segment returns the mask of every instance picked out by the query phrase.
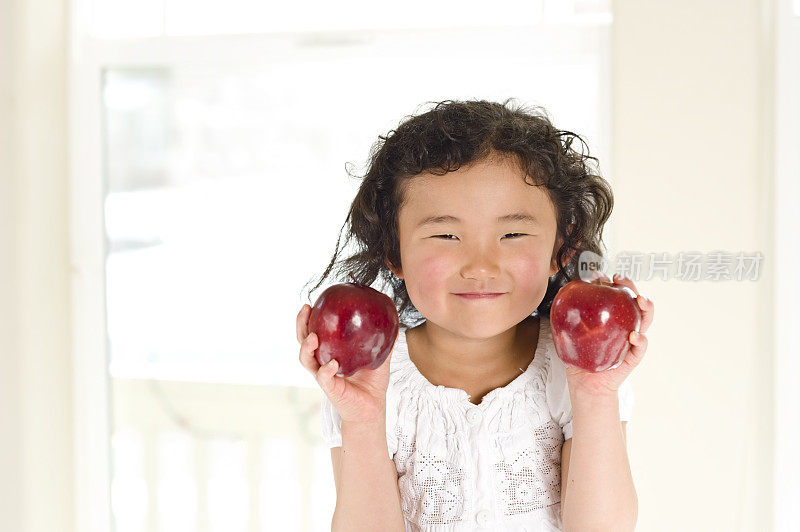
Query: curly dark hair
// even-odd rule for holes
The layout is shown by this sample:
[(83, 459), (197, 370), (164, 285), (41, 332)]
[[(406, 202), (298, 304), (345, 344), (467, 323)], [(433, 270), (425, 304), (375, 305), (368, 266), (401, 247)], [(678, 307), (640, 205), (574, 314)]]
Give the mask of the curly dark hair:
[[(317, 283), (309, 292), (308, 297), (332, 276), (370, 286), (380, 277), (384, 285), (376, 289), (389, 293), (396, 304), (402, 325), (408, 327), (424, 318), (410, 300), (404, 281), (393, 274), (386, 262), (402, 270), (399, 241), (398, 215), (403, 202), (404, 182), (424, 172), (439, 176), (494, 154), (514, 157), (524, 172), (526, 184), (545, 187), (557, 213), (557, 241), (563, 242), (555, 255), (559, 271), (550, 278), (545, 296), (535, 312), (548, 315), (554, 296), (563, 285), (577, 277), (578, 259), (581, 252), (588, 250), (602, 256), (602, 230), (613, 209), (613, 194), (607, 182), (600, 176), (596, 158), (589, 155), (588, 145), (575, 133), (556, 129), (544, 108), (510, 103), (513, 98), (500, 103), (481, 100), (429, 102), (436, 105), (425, 113), (404, 118), (396, 128), (373, 144), (368, 168), (339, 233), (333, 257)], [(341, 249), (354, 239), (358, 249), (347, 258), (340, 258)], [(572, 147), (575, 140), (580, 142), (580, 152)], [(341, 242), (342, 232), (346, 227), (346, 240)]]

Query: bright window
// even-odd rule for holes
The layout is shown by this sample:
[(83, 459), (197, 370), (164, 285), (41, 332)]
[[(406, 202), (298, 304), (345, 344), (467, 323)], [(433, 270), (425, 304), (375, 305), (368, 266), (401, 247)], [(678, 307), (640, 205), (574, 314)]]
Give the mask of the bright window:
[[(85, 253), (101, 270), (106, 302), (108, 396), (96, 393), (112, 423), (107, 443), (112, 467), (107, 480), (89, 463), (79, 474), (108, 484), (111, 522), (116, 530), (167, 530), (176, 522), (197, 530), (328, 530), (334, 499), (329, 453), (319, 438), (319, 388), (298, 363), (294, 327), (303, 285), (325, 269), (358, 183), (345, 170), (361, 174), (373, 143), (407, 115), (426, 109), (426, 102), (467, 98), (508, 99), (546, 107), (558, 127), (582, 133), (610, 176), (609, 1), (501, 1), (488, 10), (485, 3), (404, 3), (402, 9), (364, 1), (283, 5), (244, 1), (145, 0), (134, 4), (117, 0), (83, 0), (80, 6), (74, 50), (74, 155), (86, 198), (102, 198), (102, 254)], [(87, 318), (78, 322), (90, 334), (105, 325)]]

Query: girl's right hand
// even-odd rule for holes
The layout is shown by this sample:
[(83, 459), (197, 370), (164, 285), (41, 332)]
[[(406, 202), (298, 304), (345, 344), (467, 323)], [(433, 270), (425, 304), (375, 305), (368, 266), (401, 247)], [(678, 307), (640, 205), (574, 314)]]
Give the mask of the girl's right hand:
[(312, 307), (306, 303), (297, 315), (297, 339), (301, 345), (299, 358), (301, 363), (315, 378), (318, 384), (341, 417), (343, 422), (356, 423), (385, 422), (386, 392), (388, 387), (391, 353), (385, 362), (377, 369), (362, 369), (347, 378), (334, 375), (339, 369), (338, 362), (334, 359), (324, 366), (319, 364), (314, 354), (320, 343), (316, 334), (308, 332), (308, 323)]

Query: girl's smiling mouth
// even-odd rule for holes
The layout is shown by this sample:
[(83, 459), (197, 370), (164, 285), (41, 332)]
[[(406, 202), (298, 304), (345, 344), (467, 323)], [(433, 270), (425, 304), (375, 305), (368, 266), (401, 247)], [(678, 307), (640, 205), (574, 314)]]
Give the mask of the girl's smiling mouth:
[(454, 295), (467, 299), (492, 299), (505, 294), (503, 293), (479, 292), (473, 292), (469, 293), (455, 293)]

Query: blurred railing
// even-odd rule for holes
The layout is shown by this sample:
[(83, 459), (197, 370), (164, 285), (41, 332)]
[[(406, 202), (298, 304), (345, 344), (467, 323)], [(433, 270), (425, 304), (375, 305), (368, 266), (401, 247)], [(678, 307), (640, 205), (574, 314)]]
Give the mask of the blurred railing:
[(329, 451), (320, 438), (319, 411), (321, 392), (312, 388), (280, 387), (125, 379), (113, 378), (112, 383), (112, 507), (116, 532), (215, 532), (314, 531), (329, 530), (335, 498)]

